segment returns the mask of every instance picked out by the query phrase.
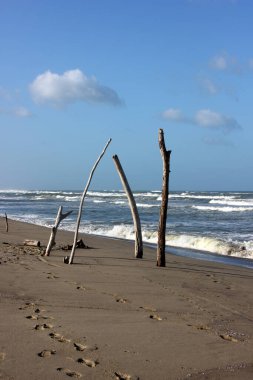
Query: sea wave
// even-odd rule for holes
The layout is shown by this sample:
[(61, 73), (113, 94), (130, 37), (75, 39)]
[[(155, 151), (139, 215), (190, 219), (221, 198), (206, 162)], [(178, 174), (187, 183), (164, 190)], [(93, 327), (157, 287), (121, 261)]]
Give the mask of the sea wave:
[(210, 252), (222, 255), (253, 259), (253, 241), (248, 242), (228, 241), (223, 240), (212, 237), (201, 236), (183, 235), (170, 235), (167, 241), (169, 245), (176, 247), (181, 247)]
[[(241, 242), (237, 241), (228, 241), (208, 236), (198, 236), (183, 234), (166, 234), (166, 245), (169, 250), (169, 246), (174, 247), (183, 248), (209, 252), (227, 256), (232, 256), (236, 257), (253, 259), (253, 241), (245, 241)], [(123, 239), (134, 240), (135, 236), (134, 227), (129, 225), (121, 224), (123, 225), (115, 225), (111, 228), (106, 229), (100, 226), (99, 228), (87, 226), (82, 231), (86, 233), (97, 234), (104, 236), (114, 237)], [(151, 231), (143, 228), (142, 233), (142, 237), (144, 242), (155, 244), (157, 243), (157, 231)]]
[(138, 192), (134, 192), (133, 195), (136, 197), (149, 197), (156, 198), (157, 196), (157, 192), (141, 192), (143, 193)]
[(128, 203), (125, 201), (114, 201), (109, 203), (117, 205), (122, 205)]
[(211, 204), (218, 204), (232, 206), (252, 206), (253, 208), (253, 199), (241, 200), (225, 200), (227, 199), (221, 200), (212, 199), (208, 202)]
[(136, 206), (140, 208), (148, 208), (159, 207), (159, 205), (157, 204), (150, 204), (140, 203), (136, 203)]
[(253, 211), (253, 207), (229, 207), (223, 206), (225, 207), (206, 206), (197, 206), (193, 205), (192, 208), (202, 211), (211, 211), (226, 212), (226, 213), (233, 212), (238, 212)]
[(183, 193), (179, 194), (170, 194), (169, 197), (172, 198), (181, 198), (198, 199), (234, 199), (235, 197), (235, 195), (215, 195), (209, 194), (211, 195), (206, 195), (202, 194), (198, 195), (186, 193)]
[(126, 196), (124, 192), (102, 192), (92, 191), (88, 191), (87, 194), (88, 196), (95, 197), (122, 197)]

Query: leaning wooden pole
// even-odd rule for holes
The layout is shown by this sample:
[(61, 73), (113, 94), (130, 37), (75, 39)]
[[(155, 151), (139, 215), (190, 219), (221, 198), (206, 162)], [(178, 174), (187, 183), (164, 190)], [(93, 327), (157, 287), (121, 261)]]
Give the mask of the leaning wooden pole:
[(135, 257), (138, 258), (142, 258), (143, 256), (143, 246), (142, 237), (141, 224), (138, 211), (134, 197), (121, 164), (117, 155), (114, 155), (113, 158), (114, 162), (122, 183), (124, 189), (126, 193), (131, 211), (134, 224), (135, 232)]
[(72, 213), (72, 211), (70, 211), (64, 214), (62, 212), (62, 206), (60, 206), (58, 210), (58, 211), (54, 226), (52, 227), (50, 236), (48, 244), (46, 249), (45, 256), (49, 256), (52, 248), (55, 243), (55, 239), (57, 231), (58, 228), (62, 220)]
[(77, 219), (77, 223), (75, 232), (73, 244), (70, 256), (67, 263), (72, 264), (73, 262), (78, 236), (78, 234), (81, 218), (82, 210), (84, 199), (88, 190), (89, 186), (95, 170), (106, 151), (106, 150), (110, 143), (112, 139), (110, 138), (104, 148), (102, 152), (95, 163), (92, 169), (85, 188), (82, 195), (80, 203), (78, 215)]
[(169, 186), (170, 161), (171, 150), (168, 150), (167, 152), (164, 140), (164, 134), (162, 128), (159, 131), (159, 146), (162, 158), (163, 164), (163, 173), (162, 194), (162, 198), (160, 211), (160, 215), (158, 233), (157, 259), (157, 266), (162, 267), (166, 266), (165, 252), (166, 238), (166, 232), (167, 210), (168, 206)]

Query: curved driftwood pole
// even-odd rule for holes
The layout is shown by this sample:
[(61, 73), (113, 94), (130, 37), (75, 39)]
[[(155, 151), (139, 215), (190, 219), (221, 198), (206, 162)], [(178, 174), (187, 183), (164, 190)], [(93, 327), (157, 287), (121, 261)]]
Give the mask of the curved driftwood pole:
[(167, 152), (164, 140), (164, 134), (162, 129), (159, 129), (159, 146), (163, 162), (163, 175), (162, 194), (162, 198), (160, 212), (160, 216), (158, 232), (157, 260), (157, 266), (162, 267), (166, 267), (165, 250), (166, 240), (165, 235), (166, 237), (166, 230), (167, 210), (168, 206), (169, 186), (170, 161), (171, 150), (168, 150)]
[(104, 148), (102, 152), (95, 163), (92, 169), (85, 188), (82, 195), (80, 203), (78, 215), (77, 220), (77, 224), (75, 233), (74, 238), (74, 240), (71, 253), (69, 258), (68, 260), (68, 264), (72, 264), (73, 262), (76, 246), (77, 241), (78, 237), (78, 233), (81, 219), (82, 210), (84, 199), (88, 190), (89, 186), (95, 170), (103, 156), (112, 139), (110, 138)]
[(124, 189), (126, 193), (131, 211), (135, 229), (135, 257), (138, 258), (142, 258), (143, 256), (143, 246), (142, 239), (141, 224), (138, 211), (135, 200), (125, 174), (118, 157), (119, 156), (115, 155), (111, 158), (113, 158), (114, 162), (122, 183)]
[(51, 234), (49, 240), (45, 254), (45, 256), (49, 256), (52, 248), (55, 243), (55, 238), (57, 231), (58, 227), (62, 220), (72, 213), (72, 211), (70, 211), (64, 214), (62, 212), (62, 206), (60, 206), (58, 210), (57, 216), (55, 222), (55, 223), (51, 230)]

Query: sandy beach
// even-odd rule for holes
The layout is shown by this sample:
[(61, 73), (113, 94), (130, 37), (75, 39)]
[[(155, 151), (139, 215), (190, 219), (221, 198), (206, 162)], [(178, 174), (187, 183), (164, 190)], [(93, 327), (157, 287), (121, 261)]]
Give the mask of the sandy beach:
[[(143, 260), (135, 260), (133, 242), (89, 236), (80, 236), (91, 249), (77, 249), (73, 266), (64, 264), (62, 259), (68, 253), (60, 248), (73, 242), (73, 233), (61, 231), (57, 234), (57, 243), (49, 258), (41, 255), (49, 237), (50, 229), (20, 222), (9, 221), (9, 232), (5, 233), (5, 220), (0, 218), (0, 292), (1, 296), (0, 331), (0, 379), (60, 379), (64, 378), (145, 380), (160, 379), (253, 379), (253, 270), (167, 255), (167, 268), (156, 268), (156, 250), (145, 248)], [(23, 246), (24, 239), (35, 239), (41, 242), (42, 248)]]

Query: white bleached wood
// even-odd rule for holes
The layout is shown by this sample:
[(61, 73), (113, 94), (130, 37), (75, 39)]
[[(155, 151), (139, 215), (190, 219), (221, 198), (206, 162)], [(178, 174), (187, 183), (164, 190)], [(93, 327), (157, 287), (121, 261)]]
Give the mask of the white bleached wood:
[(74, 238), (74, 240), (71, 253), (69, 258), (68, 260), (68, 264), (72, 264), (73, 262), (76, 246), (77, 241), (78, 237), (78, 233), (81, 219), (82, 210), (84, 199), (88, 190), (89, 186), (95, 170), (103, 156), (112, 139), (110, 138), (106, 144), (102, 152), (95, 163), (92, 169), (85, 188), (82, 195), (80, 203), (78, 215), (77, 219), (77, 223)]
[(138, 258), (142, 258), (143, 256), (143, 248), (142, 237), (141, 224), (138, 211), (134, 197), (121, 164), (117, 155), (114, 155), (113, 158), (115, 165), (125, 191), (129, 202), (130, 209), (131, 211), (134, 224), (135, 232), (135, 257)]
[(62, 212), (62, 206), (60, 206), (58, 210), (58, 211), (54, 226), (52, 227), (50, 236), (49, 240), (45, 254), (45, 256), (49, 256), (52, 248), (55, 243), (55, 239), (57, 231), (58, 228), (62, 220), (72, 213), (72, 211), (70, 211), (64, 214)]

